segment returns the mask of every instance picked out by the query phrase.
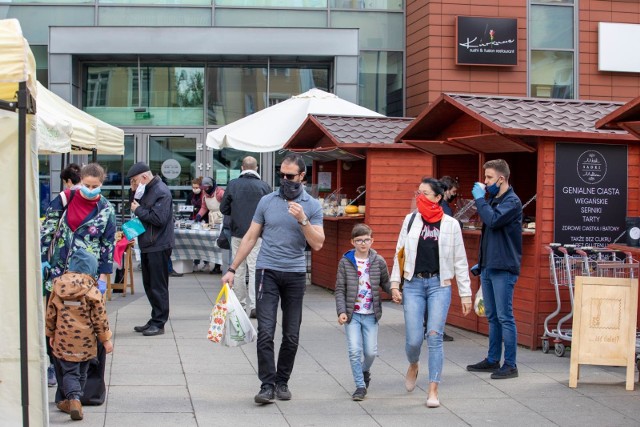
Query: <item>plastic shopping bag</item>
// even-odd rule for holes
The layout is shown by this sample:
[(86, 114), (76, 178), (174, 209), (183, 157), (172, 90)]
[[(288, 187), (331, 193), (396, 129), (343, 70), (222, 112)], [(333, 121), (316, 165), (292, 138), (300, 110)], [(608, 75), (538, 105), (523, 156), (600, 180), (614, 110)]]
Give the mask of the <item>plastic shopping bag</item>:
[(134, 218), (122, 224), (122, 229), (125, 235), (128, 240), (132, 240), (145, 232), (145, 228), (141, 221), (137, 218)]
[(223, 331), (222, 344), (231, 347), (240, 346), (257, 340), (257, 333), (240, 302), (232, 289), (228, 290), (228, 311), (225, 326)]
[(228, 313), (228, 303), (229, 299), (228, 295), (229, 291), (229, 286), (224, 284), (217, 297), (216, 302), (211, 312), (210, 319), (210, 324), (207, 338), (214, 343), (221, 343)]
[(482, 288), (483, 287), (480, 287), (476, 295), (476, 297), (474, 303), (474, 310), (477, 316), (482, 317), (486, 317), (485, 310)]

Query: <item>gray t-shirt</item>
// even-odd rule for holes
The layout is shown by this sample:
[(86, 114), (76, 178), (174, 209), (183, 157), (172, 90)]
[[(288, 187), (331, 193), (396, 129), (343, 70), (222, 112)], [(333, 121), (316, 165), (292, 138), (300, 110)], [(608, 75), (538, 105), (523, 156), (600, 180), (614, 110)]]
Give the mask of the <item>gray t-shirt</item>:
[[(293, 216), (288, 213), (288, 202), (280, 196), (277, 190), (261, 198), (254, 215), (253, 222), (263, 225), (262, 234), (262, 245), (256, 263), (256, 268), (290, 272), (306, 272), (306, 264), (305, 253), (306, 241), (301, 226)], [(303, 190), (302, 194), (294, 201), (302, 206), (311, 225), (323, 225), (323, 215), (322, 208), (318, 201)]]

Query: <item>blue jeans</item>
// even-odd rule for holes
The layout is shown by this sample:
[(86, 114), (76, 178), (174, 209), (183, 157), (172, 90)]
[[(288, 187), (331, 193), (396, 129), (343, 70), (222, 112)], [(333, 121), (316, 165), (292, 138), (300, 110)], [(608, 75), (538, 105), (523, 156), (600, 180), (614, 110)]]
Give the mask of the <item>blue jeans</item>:
[(374, 361), (377, 354), (377, 344), (378, 324), (376, 320), (375, 314), (365, 314), (353, 313), (351, 320), (345, 327), (349, 357), (353, 376), (356, 388), (365, 388), (365, 384), (363, 374), (364, 371), (369, 371)]
[(413, 277), (410, 281), (405, 281), (403, 289), (403, 305), (405, 321), (406, 344), (405, 349), (409, 363), (418, 363), (425, 332), (424, 326), (425, 310), (428, 310), (427, 321), (427, 340), (429, 351), (429, 382), (440, 382), (443, 364), (443, 339), (444, 327), (451, 300), (451, 286), (441, 287), (439, 275), (428, 279)]
[(504, 340), (504, 363), (516, 368), (517, 333), (513, 311), (513, 297), (514, 289), (518, 276), (505, 270), (491, 269), (484, 269), (481, 274), (481, 281), (486, 315), (489, 325), (489, 346), (487, 360), (492, 363), (500, 362), (502, 354), (502, 344)]
[(58, 359), (59, 365), (58, 365), (61, 369), (63, 395), (64, 395), (66, 399), (79, 399), (82, 397), (87, 378), (87, 372), (89, 367), (90, 361), (78, 362), (70, 362)]

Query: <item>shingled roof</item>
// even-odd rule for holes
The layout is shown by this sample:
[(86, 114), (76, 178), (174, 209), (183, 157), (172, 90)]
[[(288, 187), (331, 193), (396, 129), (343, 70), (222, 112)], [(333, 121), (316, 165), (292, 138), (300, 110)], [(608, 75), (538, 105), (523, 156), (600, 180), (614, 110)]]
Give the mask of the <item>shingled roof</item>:
[(396, 137), (399, 133), (410, 124), (413, 118), (359, 117), (329, 116), (313, 115), (312, 117), (329, 132), (334, 139), (340, 143), (359, 143), (382, 144), (393, 144)]
[(467, 114), (497, 132), (505, 135), (575, 137), (602, 137), (606, 135), (628, 136), (626, 131), (604, 129), (598, 129), (594, 126), (598, 120), (624, 105), (618, 102), (548, 99), (520, 97), (502, 97), (490, 95), (456, 94), (446, 93), (416, 118), (414, 122), (399, 135), (398, 140), (435, 139), (439, 133), (458, 117)]

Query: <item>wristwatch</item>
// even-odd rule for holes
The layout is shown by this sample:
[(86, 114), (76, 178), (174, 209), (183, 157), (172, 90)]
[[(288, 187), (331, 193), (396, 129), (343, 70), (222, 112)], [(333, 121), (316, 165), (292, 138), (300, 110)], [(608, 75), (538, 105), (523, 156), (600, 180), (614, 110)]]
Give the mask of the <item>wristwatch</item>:
[(302, 226), (306, 226), (309, 222), (307, 218), (305, 216), (305, 220), (304, 218), (303, 220), (299, 222)]

